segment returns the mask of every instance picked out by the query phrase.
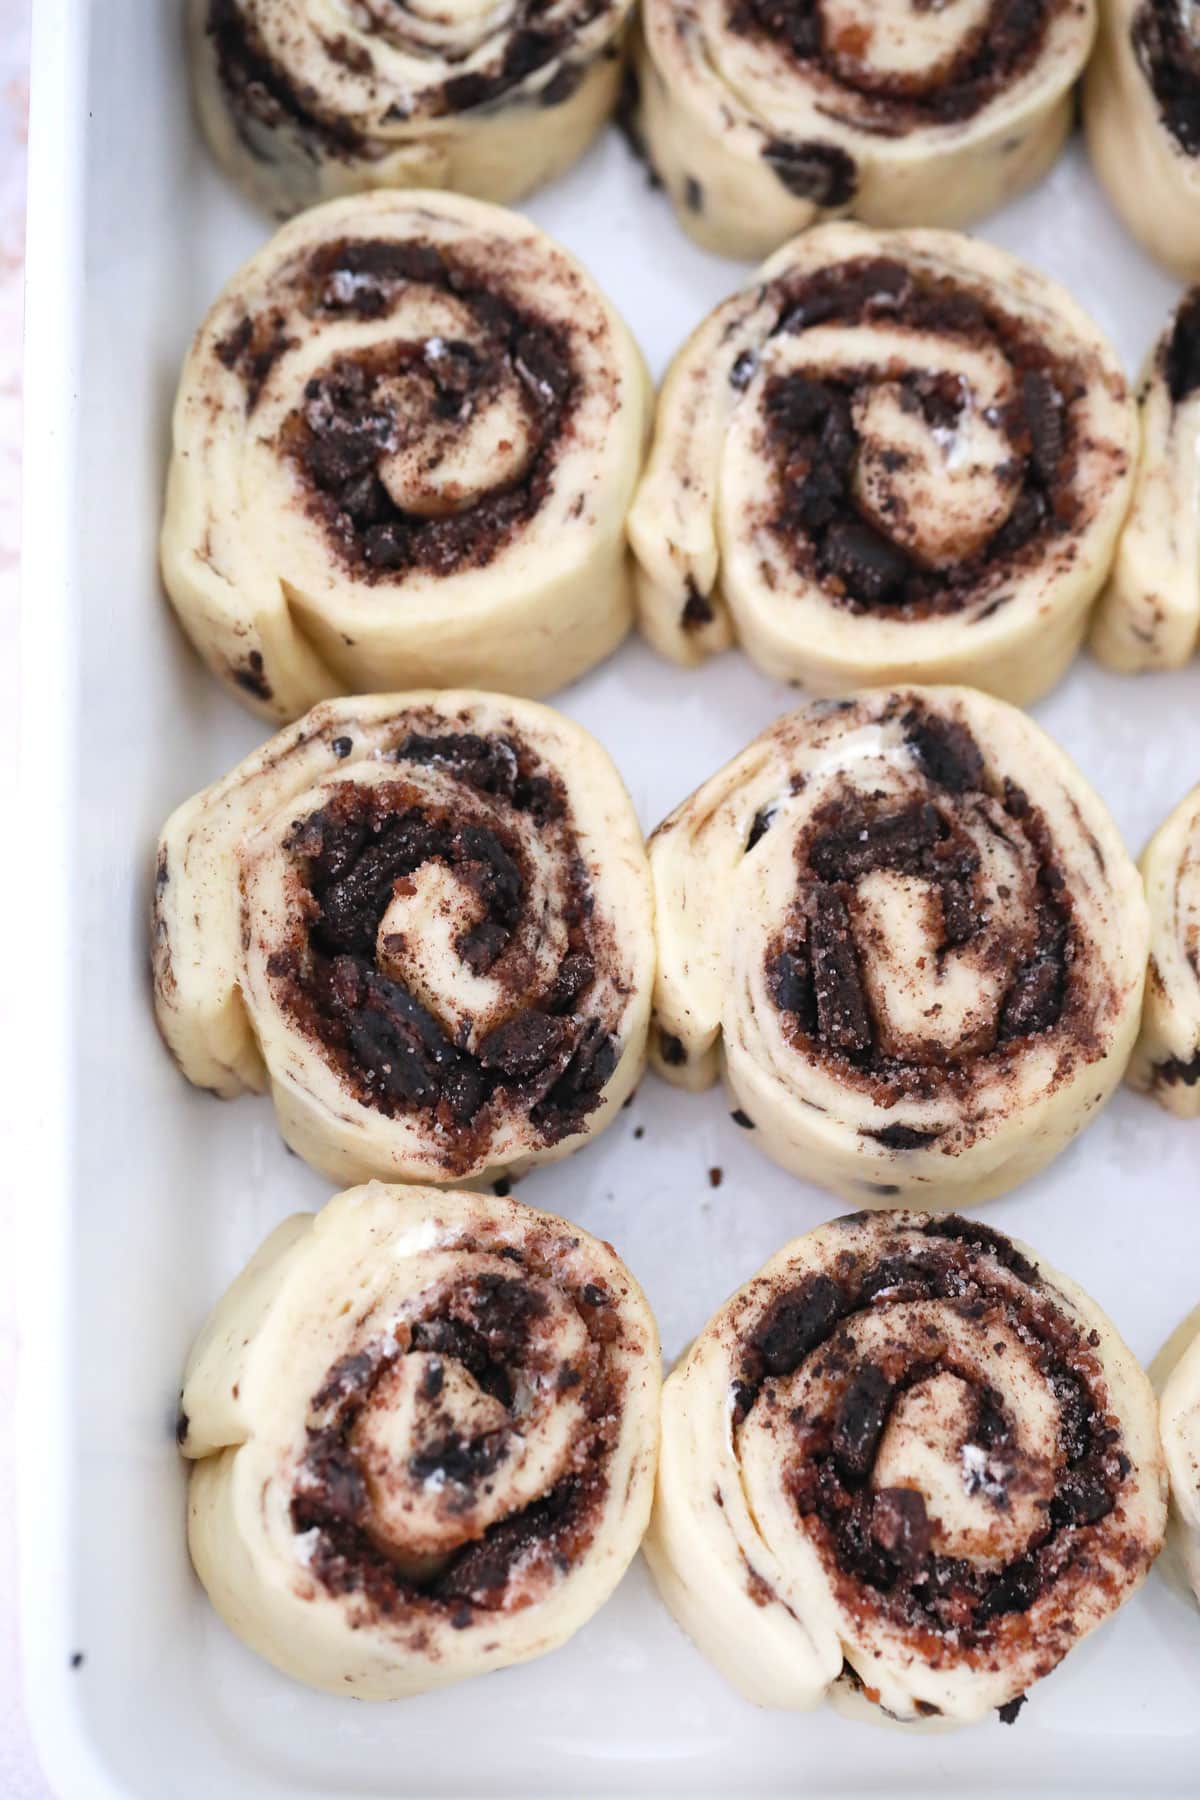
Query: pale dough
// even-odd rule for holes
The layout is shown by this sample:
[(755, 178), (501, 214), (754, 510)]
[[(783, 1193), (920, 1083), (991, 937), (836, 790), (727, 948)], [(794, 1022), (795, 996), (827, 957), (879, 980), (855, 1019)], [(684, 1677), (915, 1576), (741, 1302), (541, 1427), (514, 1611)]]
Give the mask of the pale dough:
[[(1057, 284), (998, 249), (956, 234), (928, 231), (875, 232), (858, 225), (832, 224), (813, 229), (782, 249), (698, 327), (674, 359), (660, 394), (653, 447), (630, 514), (642, 631), (660, 652), (688, 666), (737, 640), (763, 671), (824, 694), (903, 680), (967, 681), (1026, 705), (1058, 681), (1080, 647), (1092, 603), (1108, 571), (1129, 501), (1137, 430), (1135, 407), (1115, 352), (1095, 325)], [(795, 474), (780, 436), (778, 402), (801, 385), (809, 396), (833, 395), (828, 418), (848, 403), (840, 503), (849, 525), (791, 511)], [(895, 596), (868, 605), (850, 604), (826, 549), (834, 530), (870, 531), (876, 559), (902, 551), (907, 580), (941, 573), (950, 599), (932, 605)], [(1051, 437), (1044, 458), (1019, 422), (1031, 382), (1042, 385)], [(984, 322), (938, 331), (935, 321), (948, 293)], [(951, 390), (954, 416), (926, 415), (913, 397)], [(813, 481), (829, 473), (824, 438), (810, 458)], [(1024, 362), (1012, 362), (1004, 341), (1014, 328), (1022, 332)], [(841, 311), (826, 295), (840, 283), (849, 296)], [(1037, 369), (1049, 353), (1058, 375), (1045, 381)]]
[[(663, 1597), (696, 1644), (747, 1698), (761, 1705), (807, 1710), (829, 1696), (841, 1710), (942, 1725), (967, 1724), (1017, 1699), (1136, 1590), (1163, 1542), (1166, 1484), (1150, 1382), (1099, 1306), (1025, 1247), (955, 1220), (894, 1211), (835, 1220), (785, 1246), (715, 1314), (665, 1383), (659, 1481), (645, 1552)], [(930, 1550), (989, 1576), (1017, 1567), (1046, 1534), (1047, 1509), (1054, 1506), (1055, 1542), (1032, 1602), (997, 1611), (969, 1646), (923, 1588), (927, 1612), (908, 1625), (843, 1555), (815, 1500), (815, 1467), (831, 1459), (842, 1488), (863, 1510), (868, 1537), (893, 1556), (895, 1581), (922, 1580)], [(1073, 1432), (1060, 1390), (1039, 1364), (1046, 1343), (1091, 1390), (1091, 1416), (1118, 1434), (1101, 1460), (1113, 1505), (1097, 1519), (1069, 1496), (1084, 1493), (1068, 1444)]]
[[(988, 0), (957, 0), (953, 6), (921, 5), (905, 0), (818, 0), (815, 13), (824, 53), (800, 59), (767, 32), (732, 22), (730, 0), (646, 0), (635, 50), (640, 92), (639, 125), (650, 162), (666, 187), (682, 226), (707, 250), (757, 260), (816, 221), (846, 213), (875, 226), (962, 226), (1037, 183), (1057, 156), (1072, 124), (1072, 87), (1088, 56), (1095, 30), (1094, 0), (1049, 0), (1042, 42), (975, 109), (947, 119), (937, 117), (938, 96), (987, 41)], [(830, 53), (831, 40), (862, 47)], [(896, 97), (905, 84), (916, 103)]]
[(1129, 1070), (1130, 1085), (1152, 1094), (1169, 1111), (1183, 1118), (1200, 1118), (1200, 789), (1198, 785), (1183, 799), (1150, 840), (1140, 862), (1150, 910), (1150, 959), (1141, 1031)]
[[(285, 1140), (305, 1159), (339, 1184), (379, 1176), (418, 1182), (481, 1181), (565, 1155), (611, 1122), (643, 1073), (655, 956), (651, 888), (642, 838), (630, 800), (605, 750), (581, 727), (537, 703), (453, 690), (324, 703), (172, 814), (160, 839), (152, 932), (156, 1011), (162, 1035), (188, 1079), (225, 1097), (269, 1089)], [(409, 1022), (396, 1028), (416, 1046), (409, 1097), (387, 1111), (370, 1086), (394, 1073), (377, 1055), (365, 1066), (353, 1046), (340, 1055), (307, 1020), (302, 996), (289, 982), (289, 958), (301, 970), (311, 953), (312, 902), (303, 884), (307, 856), (296, 827), (346, 805), (382, 813), (348, 879), (371, 883), (373, 942), (361, 946), (356, 981), (386, 977), (384, 1007), (403, 1006)], [(472, 966), (462, 947), (488, 914), (479, 897), (492, 879), (463, 834), (482, 831), (485, 855), (498, 843), (521, 877), (487, 967)], [(561, 784), (562, 810), (549, 819), (534, 800), (474, 784), (454, 739), (484, 741), (498, 780), (523, 756), (540, 780)], [(487, 1080), (489, 1045), (507, 1025), (541, 1034), (526, 1079)], [(447, 821), (428, 849), (373, 875), (371, 845), (415, 816), (418, 830)], [(573, 963), (570, 932), (586, 906), (590, 978), (557, 998)], [(455, 1093), (438, 1075), (444, 1069), (484, 1093), (453, 1122), (445, 1112)], [(357, 997), (348, 1028), (378, 1029), (381, 1014)], [(583, 1092), (581, 1104), (553, 1116), (558, 1081)], [(451, 748), (440, 758), (429, 747), (445, 733)], [(404, 756), (412, 736), (424, 761)]]
[(1096, 610), (1091, 645), (1102, 662), (1124, 674), (1182, 666), (1194, 656), (1200, 636), (1200, 288), (1185, 293), (1146, 361), (1138, 393), (1139, 449), (1131, 503), (1109, 579)]
[[(437, 193), (377, 193), (329, 203), (289, 223), (229, 282), (202, 325), (182, 369), (160, 550), (164, 581), (184, 628), (212, 671), (261, 718), (284, 723), (329, 695), (461, 684), (541, 696), (566, 684), (616, 648), (630, 625), (632, 604), (624, 519), (638, 478), (652, 399), (644, 363), (626, 327), (579, 264), (526, 220), (485, 203)], [(335, 477), (347, 420), (355, 455), (368, 432), (368, 465), (399, 512), (401, 543), (418, 531), (429, 549), (415, 560), (368, 564), (373, 527), (343, 510), (327, 515), (296, 453), (317, 425)], [(546, 405), (540, 369), (523, 360), (524, 321), (552, 346), (560, 394)], [(482, 519), (483, 545), (443, 554), (444, 533)], [(507, 506), (514, 487), (528, 502), (489, 536), (487, 505)], [(409, 275), (371, 272), (390, 256), (421, 259)], [(484, 383), (456, 403), (445, 369)], [(366, 400), (336, 396), (363, 373), (376, 383)], [(496, 322), (487, 309), (490, 297), (507, 309)]]
[[(1138, 1031), (1150, 930), (1141, 880), (1102, 801), (1064, 754), (1026, 714), (968, 688), (869, 690), (844, 702), (819, 702), (779, 720), (669, 815), (649, 841), (660, 940), (651, 1059), (666, 1079), (697, 1089), (723, 1075), (751, 1142), (788, 1169), (860, 1206), (960, 1207), (1002, 1194), (1042, 1168), (1080, 1132), (1122, 1081)], [(1058, 994), (1057, 1007), (1036, 1011), (1040, 982)], [(966, 887), (945, 886), (956, 857)], [(816, 1020), (802, 1017), (818, 988)]]
[(234, 17), (224, 29), (254, 47), (255, 63), (235, 53), (231, 66), (248, 70), (250, 81), (224, 79), (217, 37), (207, 29), (213, 0), (189, 0), (189, 34), (196, 105), (206, 137), (221, 166), (261, 205), (281, 217), (331, 198), (371, 189), (442, 188), (509, 204), (567, 170), (582, 154), (614, 107), (621, 78), (624, 25), (630, 0), (554, 0), (533, 19), (523, 0), (462, 0), (441, 12), (373, 0), (352, 8), (337, 0), (232, 0), (223, 10)]
[[(1196, 88), (1195, 9), (1191, 0), (1102, 0), (1097, 45), (1088, 65), (1083, 86), (1083, 118), (1089, 151), (1097, 173), (1124, 224), (1152, 256), (1185, 279), (1200, 277), (1200, 156), (1168, 124), (1151, 82), (1146, 26), (1154, 36), (1162, 27), (1178, 33), (1190, 50), (1190, 63), (1174, 70), (1172, 84), (1185, 96), (1189, 86)], [(1191, 96), (1190, 113), (1196, 118), (1196, 95)]]
[[(637, 1550), (650, 1510), (659, 1427), (660, 1364), (656, 1324), (639, 1286), (612, 1249), (570, 1224), (509, 1199), (371, 1184), (338, 1195), (317, 1215), (295, 1215), (272, 1233), (209, 1316), (189, 1356), (181, 1398), (180, 1443), (191, 1463), (187, 1535), (195, 1568), (222, 1618), (251, 1648), (300, 1681), (341, 1697), (396, 1699), (542, 1655), (571, 1637), (609, 1597)], [(507, 1526), (518, 1535), (501, 1577), (488, 1570), (482, 1538)], [(538, 1526), (538, 1505), (548, 1500), (581, 1535), (577, 1547)], [(597, 1428), (586, 1408), (602, 1393), (611, 1408)], [(333, 1500), (322, 1490), (323, 1468), (337, 1475)], [(479, 1365), (480, 1345), (488, 1346), (491, 1372)]]

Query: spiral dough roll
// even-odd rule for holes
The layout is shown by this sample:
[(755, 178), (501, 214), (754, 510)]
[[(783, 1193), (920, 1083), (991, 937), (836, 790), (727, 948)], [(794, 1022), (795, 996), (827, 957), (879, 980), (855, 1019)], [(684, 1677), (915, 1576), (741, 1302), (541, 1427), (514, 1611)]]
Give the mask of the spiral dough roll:
[(526, 221), (499, 209), (446, 194), (376, 194), (328, 204), (290, 223), (232, 279), (208, 315), (183, 366), (160, 552), (166, 587), (187, 632), (213, 672), (262, 717), (282, 723), (334, 693), (467, 684), (541, 695), (573, 679), (617, 646), (632, 619), (632, 599), (623, 523), (639, 472), (651, 401), (646, 371), (630, 334), (578, 263)]
[(723, 1068), (742, 1123), (781, 1165), (859, 1204), (888, 1205), (906, 1195), (938, 1208), (989, 1199), (1035, 1173), (1068, 1143), (1121, 1081), (1138, 1029), (1149, 929), (1141, 882), (1102, 803), (1071, 763), (1025, 714), (969, 689), (869, 691), (847, 701), (819, 703), (778, 721), (667, 818), (650, 840), (660, 939), (652, 1055), (666, 1078), (700, 1088)]
[(338, 1195), (320, 1214), (294, 1216), (271, 1235), (210, 1316), (190, 1356), (181, 1402), (180, 1446), (193, 1461), (187, 1523), (193, 1562), (218, 1611), (240, 1637), (279, 1668), (317, 1688), (366, 1699), (392, 1699), (529, 1659), (561, 1645), (604, 1604), (636, 1552), (650, 1511), (658, 1435), (660, 1375), (656, 1327), (643, 1293), (614, 1252), (576, 1227), (508, 1200), (373, 1184)]
[(1200, 789), (1198, 785), (1179, 805), (1152, 838), (1140, 862), (1151, 918), (1150, 961), (1141, 1032), (1130, 1069), (1131, 1085), (1156, 1096), (1164, 1107), (1181, 1117), (1200, 1118)]
[(1186, 279), (1200, 277), (1200, 44), (1197, 40), (1191, 0), (1102, 0), (1097, 47), (1088, 67), (1083, 92), (1083, 114), (1090, 155), (1098, 174), (1124, 224), (1156, 259)]
[(1195, 654), (1200, 636), (1200, 287), (1186, 292), (1148, 359), (1139, 391), (1140, 448), (1131, 503), (1110, 578), (1096, 613), (1091, 645), (1102, 662), (1124, 673), (1180, 667)]
[(1160, 1409), (1160, 1431), (1169, 1479), (1171, 1508), (1170, 1539), (1193, 1591), (1200, 1600), (1200, 1330), (1196, 1330), (1196, 1313), (1179, 1330), (1183, 1341), (1179, 1355), (1174, 1354), (1176, 1339), (1171, 1340), (1163, 1354), (1169, 1368), (1163, 1385)]
[(645, 0), (638, 52), (639, 125), (647, 153), (687, 231), (707, 249), (757, 259), (823, 217), (850, 212), (870, 224), (958, 226), (994, 209), (1039, 180), (1058, 154), (1071, 125), (1072, 87), (1087, 58), (1095, 31), (1094, 0), (958, 0), (951, 6), (918, 0)]
[(492, 201), (511, 202), (568, 168), (583, 152), (612, 108), (620, 82), (622, 35), (629, 0), (504, 0), (498, 7), (471, 0), (439, 10), (394, 0), (188, 0), (194, 88), (204, 133), (223, 168), (259, 203), (282, 217), (323, 200), (369, 189), (450, 188)]
[(643, 841), (627, 795), (606, 753), (584, 730), (541, 706), (491, 695), (452, 692), (325, 703), (173, 814), (160, 840), (153, 921), (155, 998), (161, 1032), (188, 1079), (225, 1097), (270, 1087), (286, 1142), (335, 1182), (378, 1176), (435, 1183), (497, 1175), (561, 1156), (608, 1124), (643, 1070), (654, 963), (652, 901)]
[(947, 232), (880, 232), (834, 223), (805, 234), (769, 260), (748, 285), (711, 313), (677, 354), (660, 397), (654, 446), (631, 513), (643, 631), (664, 654), (689, 665), (738, 638), (764, 671), (826, 693), (895, 680), (968, 680), (1023, 705), (1057, 682), (1081, 643), (1089, 608), (1107, 573), (1129, 497), (1137, 418), (1116, 354), (1060, 287), (998, 250)]
[(1099, 1307), (1022, 1245), (953, 1215), (853, 1213), (790, 1243), (711, 1320), (665, 1385), (659, 1483), (646, 1552), (665, 1600), (698, 1646), (754, 1702), (807, 1709), (829, 1694), (843, 1710), (881, 1709), (898, 1720), (966, 1724), (999, 1707), (1011, 1719), (1026, 1691), (1135, 1591), (1163, 1542), (1165, 1481), (1150, 1382)]

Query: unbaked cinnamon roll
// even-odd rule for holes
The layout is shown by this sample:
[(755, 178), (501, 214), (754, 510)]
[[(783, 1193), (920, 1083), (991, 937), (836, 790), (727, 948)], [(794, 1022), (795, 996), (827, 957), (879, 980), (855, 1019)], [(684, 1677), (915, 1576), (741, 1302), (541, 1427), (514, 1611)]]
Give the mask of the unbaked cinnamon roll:
[(1150, 1371), (1161, 1381), (1160, 1429), (1170, 1489), (1169, 1547), (1177, 1554), (1183, 1573), (1200, 1600), (1200, 1315), (1194, 1312), (1168, 1342)]
[(1131, 1085), (1154, 1095), (1167, 1110), (1183, 1118), (1200, 1118), (1200, 789), (1197, 785), (1176, 808), (1152, 838), (1140, 862), (1151, 913), (1150, 960), (1141, 1030), (1129, 1072)]
[(285, 1141), (337, 1183), (378, 1176), (435, 1183), (488, 1178), (562, 1156), (608, 1125), (643, 1070), (654, 960), (652, 900), (643, 842), (630, 801), (606, 752), (579, 726), (537, 704), (477, 693), (448, 691), (322, 704), (171, 815), (159, 844), (153, 919), (155, 1007), (163, 1037), (189, 1080), (226, 1098), (269, 1087)]
[(1153, 257), (1185, 278), (1200, 277), (1200, 42), (1192, 0), (1102, 0), (1096, 48), (1087, 69), (1083, 92), (1083, 116), (1090, 154), (1098, 174), (1123, 222)]
[(851, 213), (875, 225), (962, 225), (1012, 198), (1041, 178), (1058, 154), (1071, 125), (1072, 87), (1088, 56), (1096, 27), (1094, 0), (958, 0), (955, 5), (926, 4), (921, 0), (646, 0), (637, 52), (640, 136), (686, 230), (704, 247), (724, 254), (757, 259), (824, 216)]
[(690, 665), (737, 638), (764, 671), (826, 693), (895, 680), (967, 680), (1023, 705), (1055, 684), (1077, 651), (1127, 509), (1137, 428), (1135, 409), (1114, 350), (1061, 288), (999, 250), (953, 234), (921, 231), (886, 233), (833, 223), (789, 244), (701, 324), (675, 359), (660, 397), (654, 446), (631, 513), (630, 533), (638, 563), (642, 630), (662, 653)]
[(645, 1552), (667, 1604), (703, 1652), (753, 1702), (809, 1709), (828, 1695), (841, 1710), (963, 1725), (995, 1708), (1011, 1722), (1027, 1691), (1138, 1588), (1163, 1541), (1166, 1483), (1149, 1380), (1098, 1305), (1024, 1246), (958, 1217), (899, 1212), (841, 1218), (787, 1245), (715, 1315), (665, 1384), (658, 1493)]
[(660, 943), (651, 1056), (665, 1078), (698, 1089), (724, 1073), (740, 1125), (782, 1166), (860, 1205), (889, 1205), (914, 1196), (937, 1208), (988, 1200), (1043, 1168), (1080, 1131), (1121, 1081), (1138, 1031), (1149, 931), (1141, 881), (1102, 802), (1067, 758), (1025, 714), (968, 688), (872, 690), (845, 701), (816, 703), (778, 721), (670, 815), (649, 842)]
[(1185, 294), (1150, 354), (1139, 389), (1140, 448), (1129, 514), (1121, 534), (1112, 571), (1095, 615), (1091, 646), (1103, 663), (1124, 673), (1183, 666), (1196, 651), (1200, 633), (1200, 287)]
[(448, 188), (499, 202), (513, 201), (567, 169), (590, 143), (616, 101), (620, 77), (623, 28), (630, 0), (507, 0), (495, 7), (472, 1), (439, 11), (404, 0), (188, 0), (194, 85), (201, 125), (220, 164), (257, 202), (282, 217), (325, 199), (375, 188)]
[(536, 1657), (561, 1645), (603, 1605), (636, 1553), (650, 1510), (659, 1426), (660, 1357), (654, 1318), (638, 1285), (612, 1249), (573, 1226), (507, 1199), (370, 1185), (338, 1195), (317, 1215), (296, 1215), (270, 1236), (209, 1317), (190, 1355), (181, 1400), (179, 1443), (192, 1462), (187, 1528), (194, 1567), (224, 1621), (252, 1648), (295, 1678), (333, 1693), (367, 1699), (394, 1699)]
[(580, 266), (523, 218), (458, 196), (377, 194), (329, 204), (290, 223), (230, 281), (205, 320), (184, 365), (174, 418), (174, 442), (161, 544), (164, 582), (188, 635), (217, 677), (260, 716), (282, 723), (335, 693), (465, 684), (542, 695), (570, 681), (610, 652), (627, 632), (633, 607), (623, 524), (638, 476), (651, 401), (647, 373), (629, 332)]

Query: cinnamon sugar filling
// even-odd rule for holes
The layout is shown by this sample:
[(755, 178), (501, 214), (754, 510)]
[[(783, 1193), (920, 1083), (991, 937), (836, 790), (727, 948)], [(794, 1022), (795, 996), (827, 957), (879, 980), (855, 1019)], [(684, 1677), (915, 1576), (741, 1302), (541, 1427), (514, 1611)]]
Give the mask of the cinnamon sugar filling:
[[(824, 1060), (887, 1106), (905, 1097), (930, 1098), (948, 1090), (967, 1100), (986, 1067), (1000, 1071), (1024, 1041), (1056, 1033), (1080, 1057), (1094, 1055), (1093, 1011), (1075, 967), (1083, 945), (1070, 896), (1044, 817), (1019, 787), (990, 777), (976, 741), (962, 724), (909, 704), (901, 719), (909, 751), (927, 787), (927, 796), (908, 798), (850, 790), (820, 808), (796, 842), (797, 895), (785, 927), (768, 946), (765, 962), (768, 989), (790, 1039), (804, 1054)], [(891, 1027), (872, 988), (871, 962), (879, 953), (863, 897), (867, 884), (881, 872), (888, 879), (909, 877), (924, 895), (926, 956), (932, 969), (955, 950), (971, 956), (989, 997), (958, 1039), (930, 1028), (929, 1041), (916, 1042)], [(985, 888), (979, 839), (986, 832), (1005, 844), (1022, 876), (1022, 887)], [(869, 1134), (892, 1149), (915, 1148), (940, 1135), (898, 1125)]]
[[(417, 241), (345, 240), (322, 246), (282, 280), (292, 304), (310, 318), (387, 319), (411, 283), (450, 298), (466, 335), (428, 335), (345, 351), (307, 381), (300, 403), (283, 421), (277, 447), (295, 469), (308, 511), (319, 522), (332, 550), (356, 578), (372, 584), (400, 578), (411, 569), (441, 575), (487, 566), (537, 512), (550, 490), (560, 445), (568, 431), (579, 385), (566, 332), (513, 305), (465, 255)], [(214, 351), (245, 385), (247, 414), (252, 414), (275, 364), (295, 346), (285, 305), (243, 316)], [(479, 455), (460, 468), (464, 451), (478, 438)]]
[[(253, 127), (271, 130), (290, 125), (318, 155), (344, 161), (380, 159), (394, 148), (392, 141), (372, 137), (350, 120), (320, 107), (319, 98), (309, 86), (298, 87), (290, 73), (270, 56), (237, 0), (210, 0), (206, 30), (215, 50), (218, 72), (237, 127), (252, 155), (265, 154)], [(578, 33), (606, 10), (605, 0), (589, 0), (568, 16), (549, 15), (532, 0), (521, 6), (495, 70), (450, 72), (443, 81), (422, 89), (417, 102), (407, 109), (399, 95), (385, 115), (390, 123), (402, 124), (410, 117), (437, 118), (508, 102), (551, 108), (570, 99), (583, 79), (591, 57), (575, 63), (565, 60)], [(374, 23), (383, 41), (418, 56), (429, 56), (428, 42), (403, 32), (404, 8), (396, 6)], [(375, 64), (369, 49), (345, 36), (323, 45), (332, 60), (363, 76), (371, 76)], [(528, 79), (556, 62), (561, 65), (551, 79), (527, 97), (514, 92)]]
[[(555, 1278), (535, 1244), (521, 1251), (506, 1245), (497, 1253), (513, 1265), (509, 1278), (484, 1271), (452, 1286), (386, 1336), (336, 1363), (310, 1405), (310, 1423), (290, 1505), (295, 1533), (310, 1534), (304, 1561), (321, 1585), (334, 1595), (359, 1597), (375, 1616), (419, 1621), (422, 1615), (447, 1613), (456, 1629), (525, 1605), (588, 1554), (605, 1504), (623, 1394), (605, 1351), (622, 1333), (614, 1297), (604, 1287), (587, 1282), (566, 1297), (587, 1332), (587, 1355), (551, 1370), (544, 1367), (545, 1347), (534, 1350), (536, 1328), (548, 1310), (544, 1286)], [(378, 1517), (380, 1502), (359, 1440), (372, 1409), (388, 1406), (387, 1383), (405, 1357), (421, 1357), (419, 1439), (411, 1445), (404, 1480), (433, 1493), (454, 1546), (425, 1573), (415, 1572), (386, 1542)], [(473, 1536), (470, 1514), (481, 1491), (505, 1480), (505, 1465), (520, 1430), (523, 1391), (532, 1380), (549, 1378), (558, 1394), (569, 1395), (583, 1417), (567, 1470), (544, 1495)], [(461, 1416), (463, 1386), (489, 1406), (488, 1430), (473, 1433)], [(465, 1241), (456, 1248), (469, 1253), (494, 1247)], [(445, 1402), (454, 1377), (459, 1411)]]
[[(735, 1433), (753, 1412), (778, 1441), (790, 1496), (834, 1577), (844, 1605), (882, 1616), (927, 1643), (937, 1655), (967, 1656), (1013, 1627), (1002, 1622), (1029, 1609), (1072, 1570), (1080, 1578), (1109, 1580), (1090, 1557), (1093, 1529), (1113, 1512), (1130, 1465), (1110, 1406), (1093, 1332), (1086, 1336), (1056, 1307), (1036, 1268), (998, 1232), (953, 1215), (924, 1224), (920, 1249), (877, 1262), (849, 1250), (837, 1258), (836, 1274), (814, 1274), (772, 1300), (747, 1331), (732, 1403)], [(884, 1356), (865, 1360), (855, 1351), (855, 1320), (876, 1305), (918, 1308), (927, 1299), (946, 1305), (977, 1326), (982, 1342), (995, 1330), (1014, 1333), (1054, 1399), (1057, 1471), (1050, 1500), (1038, 1503), (1041, 1521), (1021, 1553), (995, 1568), (935, 1549), (936, 1524), (918, 1487), (876, 1484), (875, 1467), (888, 1424), (905, 1397), (933, 1379), (950, 1373), (969, 1398), (962, 1477), (968, 1493), (982, 1494), (1000, 1518), (1013, 1503), (1023, 1477), (1020, 1426), (977, 1370), (941, 1355), (932, 1326), (904, 1335), (904, 1317)], [(784, 1411), (773, 1386), (803, 1364), (830, 1383), (831, 1401), (817, 1416)], [(1020, 1286), (1015, 1290), (986, 1266), (996, 1258)]]
[(1200, 153), (1200, 50), (1187, 24), (1189, 9), (1170, 0), (1143, 0), (1132, 25), (1132, 43), (1140, 66), (1156, 97), (1162, 122), (1183, 153), (1192, 157)]
[[(511, 738), (432, 729), (407, 734), (394, 751), (397, 779), (372, 787), (343, 783), (324, 807), (294, 824), (284, 845), (294, 858), (297, 889), (292, 938), (272, 951), (267, 970), (292, 1021), (319, 1042), (355, 1100), (392, 1118), (419, 1115), (428, 1120), (451, 1168), (472, 1164), (499, 1114), (524, 1114), (547, 1145), (580, 1128), (595, 1107), (620, 1055), (612, 1002), (595, 978), (607, 945), (577, 846), (563, 786), (524, 745)], [(488, 976), (506, 996), (500, 1021), (470, 1048), (472, 1020), (451, 1028), (412, 993), (395, 958), (384, 920), (397, 894), (409, 893), (432, 868), (446, 872), (468, 909), (452, 950), (467, 977)], [(436, 805), (403, 778), (405, 765), (435, 764), (478, 793), (500, 799), (551, 844), (558, 880), (561, 950), (550, 969), (532, 974), (521, 941), (530, 878), (518, 832), (508, 833), (488, 815)]]
[(965, 35), (954, 53), (927, 70), (893, 71), (872, 66), (868, 33), (860, 28), (833, 33), (823, 16), (822, 0), (730, 0), (729, 19), (732, 30), (766, 39), (787, 53), (818, 87), (826, 113), (835, 120), (884, 137), (901, 137), (911, 131), (969, 120), (1030, 69), (1041, 53), (1052, 19), (1062, 8), (1062, 0), (993, 0), (984, 19)]
[[(1078, 528), (1083, 506), (1074, 484), (1079, 430), (1076, 408), (1087, 392), (1082, 368), (1051, 353), (1033, 327), (951, 278), (934, 276), (882, 257), (851, 260), (782, 286), (776, 334), (800, 335), (814, 327), (870, 325), (928, 333), (999, 358), (1008, 375), (1007, 398), (981, 414), (987, 433), (1005, 448), (990, 477), (998, 523), (978, 542), (973, 522), (961, 545), (921, 542), (938, 510), (932, 466), (922, 471), (910, 450), (872, 441), (868, 404), (873, 390), (885, 386), (894, 404), (947, 459), (954, 456), (975, 404), (963, 377), (945, 370), (850, 368), (810, 376), (801, 371), (773, 378), (765, 388), (761, 445), (774, 473), (767, 523), (801, 573), (854, 612), (916, 620), (961, 610)], [(870, 453), (873, 488), (871, 510), (865, 508), (858, 472)], [(735, 387), (744, 386), (752, 373), (740, 357), (730, 377)]]

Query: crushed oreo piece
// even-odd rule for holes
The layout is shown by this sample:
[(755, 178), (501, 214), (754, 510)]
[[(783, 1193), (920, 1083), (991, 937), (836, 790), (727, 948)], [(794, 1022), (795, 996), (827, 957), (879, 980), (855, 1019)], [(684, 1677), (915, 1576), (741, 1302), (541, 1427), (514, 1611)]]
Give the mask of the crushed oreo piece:
[(944, 717), (921, 707), (913, 707), (903, 716), (902, 723), (906, 742), (924, 773), (931, 781), (953, 793), (984, 790), (985, 768), (982, 753), (967, 727), (956, 720)]
[(858, 171), (853, 157), (840, 146), (815, 142), (797, 143), (782, 139), (772, 139), (763, 148), (762, 155), (783, 186), (793, 195), (823, 208), (838, 208), (848, 205), (857, 191)]

